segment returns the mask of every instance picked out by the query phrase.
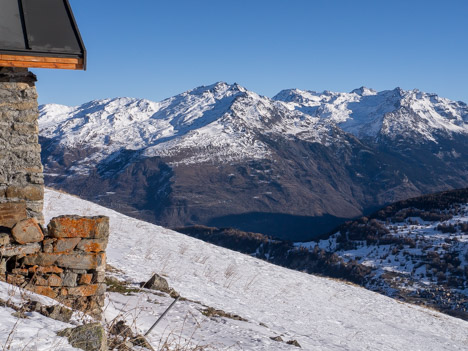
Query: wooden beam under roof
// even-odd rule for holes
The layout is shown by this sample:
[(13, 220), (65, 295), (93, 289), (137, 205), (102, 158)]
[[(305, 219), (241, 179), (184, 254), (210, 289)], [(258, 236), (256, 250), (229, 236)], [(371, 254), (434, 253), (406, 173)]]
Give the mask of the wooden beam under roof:
[(41, 68), (61, 69), (80, 70), (84, 69), (84, 64), (83, 59), (75, 58), (51, 57), (36, 56), (32, 56), (10, 55), (0, 54), (0, 66), (9, 67)]

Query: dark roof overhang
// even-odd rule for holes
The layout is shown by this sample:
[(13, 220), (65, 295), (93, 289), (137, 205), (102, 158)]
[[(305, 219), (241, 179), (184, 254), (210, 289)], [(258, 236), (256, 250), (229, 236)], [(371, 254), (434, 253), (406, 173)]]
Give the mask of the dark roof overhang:
[(0, 0), (0, 66), (17, 67), (31, 67), (50, 68), (73, 69), (86, 69), (86, 50), (68, 0)]

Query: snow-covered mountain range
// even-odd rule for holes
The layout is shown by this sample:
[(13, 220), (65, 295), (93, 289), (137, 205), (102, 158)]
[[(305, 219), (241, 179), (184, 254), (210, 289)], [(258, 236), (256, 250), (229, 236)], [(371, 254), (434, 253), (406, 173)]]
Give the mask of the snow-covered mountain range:
[[(293, 236), (306, 222), (317, 225), (317, 231), (329, 229), (343, 218), (358, 216), (369, 208), (419, 194), (468, 185), (468, 106), (462, 102), (457, 102), (415, 90), (407, 91), (397, 89), (379, 92), (364, 87), (348, 93), (314, 92), (294, 89), (282, 91), (273, 98), (258, 95), (236, 84), (221, 83), (197, 88), (160, 102), (128, 98), (122, 98), (93, 101), (77, 107), (46, 105), (40, 107), (40, 130), (47, 183), (129, 213), (137, 211), (142, 218), (169, 226), (192, 224), (240, 225), (242, 229), (255, 230), (285, 237)], [(290, 223), (299, 223), (298, 228), (291, 230)], [(303, 237), (315, 233), (302, 232), (297, 235)]]
[(198, 153), (196, 157), (182, 157), (176, 161), (187, 164), (209, 162), (230, 162), (234, 160), (258, 159), (270, 156), (268, 144), (258, 139), (258, 134), (285, 135), (311, 142), (325, 143), (337, 141), (328, 139), (330, 131), (337, 127), (357, 137), (377, 139), (386, 137), (392, 140), (406, 138), (418, 143), (429, 141), (437, 142), (440, 136), (468, 135), (468, 106), (462, 102), (456, 102), (417, 90), (407, 91), (398, 88), (380, 93), (363, 87), (350, 93), (316, 92), (296, 90), (284, 90), (271, 99), (247, 90), (237, 84), (218, 83), (210, 86), (197, 88), (160, 102), (129, 98), (98, 100), (76, 107), (57, 105), (41, 105), (41, 135), (46, 138), (60, 138), (60, 144), (69, 147), (78, 147), (85, 145), (101, 148), (105, 152), (102, 158), (121, 150), (138, 150), (145, 156), (170, 156), (180, 154), (182, 150), (195, 148), (205, 152)]
[(418, 90), (406, 91), (399, 88), (392, 90), (377, 92), (371, 89), (362, 87), (349, 93), (335, 93), (326, 91), (321, 93), (297, 90), (284, 90), (272, 99), (286, 102), (291, 107), (308, 115), (317, 117), (339, 127), (343, 130), (354, 135), (359, 138), (370, 138), (376, 140), (383, 138), (393, 140), (414, 138), (414, 143), (422, 143), (428, 141), (432, 141), (436, 143), (440, 136), (450, 137), (455, 134), (468, 135), (468, 106), (462, 102), (456, 102), (440, 97), (435, 94), (427, 94)]

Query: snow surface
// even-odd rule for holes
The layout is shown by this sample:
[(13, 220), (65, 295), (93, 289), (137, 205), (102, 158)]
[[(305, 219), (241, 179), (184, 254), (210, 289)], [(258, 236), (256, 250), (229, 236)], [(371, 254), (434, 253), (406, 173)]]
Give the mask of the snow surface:
[[(171, 286), (189, 301), (179, 301), (150, 335), (150, 342), (156, 347), (162, 339), (170, 337), (202, 345), (212, 345), (211, 349), (226, 350), (294, 350), (298, 348), (282, 342), (273, 341), (270, 337), (281, 336), (285, 341), (296, 339), (304, 350), (466, 350), (468, 346), (468, 323), (428, 309), (403, 303), (352, 285), (287, 269), (235, 252), (194, 239), (164, 228), (137, 220), (72, 196), (46, 189), (45, 200), (45, 216), (47, 222), (52, 217), (64, 214), (95, 215), (100, 214), (110, 216), (111, 234), (108, 250), (108, 263), (121, 271), (119, 277), (134, 282), (145, 281), (155, 272), (166, 276)], [(120, 315), (126, 318), (137, 331), (146, 331), (172, 300), (167, 296), (159, 296), (146, 291), (132, 296), (109, 293), (106, 314), (108, 320)], [(207, 318), (199, 312), (206, 305), (245, 317), (248, 322), (222, 318)]]
[(270, 150), (260, 136), (270, 134), (316, 142), (326, 145), (339, 142), (338, 136), (330, 137), (331, 131), (337, 127), (360, 138), (378, 139), (381, 135), (393, 139), (405, 138), (414, 141), (437, 141), (438, 135), (468, 134), (468, 106), (461, 102), (456, 102), (417, 90), (407, 91), (397, 89), (379, 92), (364, 87), (348, 93), (323, 92), (319, 93), (294, 89), (282, 91), (272, 99), (256, 94), (236, 84), (230, 85), (222, 82), (200, 87), (159, 102), (130, 98), (118, 98), (92, 101), (81, 106), (71, 107), (51, 104), (41, 106), (39, 122), (41, 136), (55, 140), (65, 147), (94, 148), (99, 151), (92, 154), (73, 170), (85, 174), (87, 165), (117, 156), (123, 150), (138, 150), (142, 156), (156, 156), (175, 157), (171, 164), (188, 164), (210, 162), (231, 162), (237, 160), (269, 158)]
[[(64, 351), (81, 350), (71, 346), (66, 338), (57, 336), (57, 332), (66, 328), (74, 327), (74, 325), (58, 321), (44, 316), (36, 312), (28, 312), (24, 313), (26, 318), (19, 318), (13, 315), (16, 311), (9, 307), (4, 307), (0, 302), (0, 347), (4, 350), (25, 350), (46, 351), (57, 350)], [(15, 286), (0, 281), (0, 300), (16, 306), (21, 307), (26, 301), (37, 301), (46, 306), (58, 305), (58, 302), (45, 296), (38, 295)], [(75, 312), (71, 322), (77, 323), (83, 317)]]

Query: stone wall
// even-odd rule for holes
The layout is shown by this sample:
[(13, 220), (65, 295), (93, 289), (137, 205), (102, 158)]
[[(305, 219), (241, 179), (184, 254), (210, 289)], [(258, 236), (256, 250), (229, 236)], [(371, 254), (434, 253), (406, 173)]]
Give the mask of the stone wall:
[(38, 109), (36, 88), (34, 84), (36, 77), (26, 69), (0, 67), (0, 226), (9, 227), (8, 223), (14, 220), (14, 213), (26, 211), (29, 218), (34, 217), (41, 223), (43, 222), (42, 212), (44, 187), (42, 168), (40, 153), (41, 149), (38, 140)]
[(71, 307), (82, 310), (99, 318), (104, 303), (105, 283), (105, 251), (109, 234), (109, 219), (105, 217), (88, 217), (66, 216), (54, 218), (45, 229), (42, 211), (44, 192), (43, 172), (38, 137), (38, 106), (35, 85), (36, 77), (26, 69), (0, 67), (0, 279), (27, 289), (56, 299)]
[(84, 311), (94, 316), (99, 316), (104, 303), (105, 283), (105, 265), (106, 259), (105, 252), (109, 235), (109, 218), (102, 216), (94, 217), (62, 216), (52, 219), (47, 228), (43, 229), (35, 218), (29, 218), (25, 216), (9, 230), (3, 229), (0, 233), (0, 279), (40, 294), (54, 298), (70, 307)]

